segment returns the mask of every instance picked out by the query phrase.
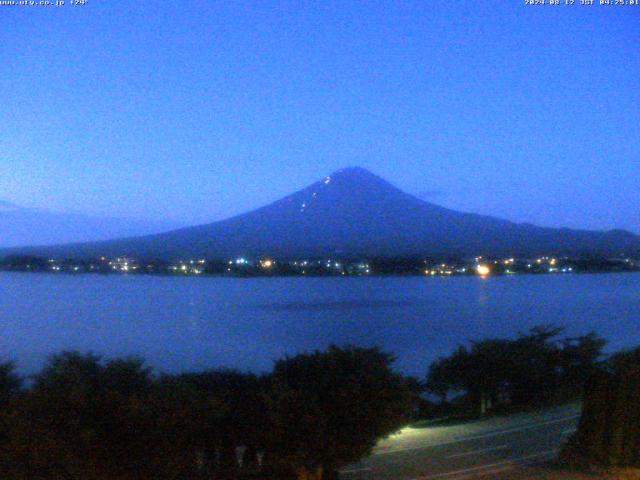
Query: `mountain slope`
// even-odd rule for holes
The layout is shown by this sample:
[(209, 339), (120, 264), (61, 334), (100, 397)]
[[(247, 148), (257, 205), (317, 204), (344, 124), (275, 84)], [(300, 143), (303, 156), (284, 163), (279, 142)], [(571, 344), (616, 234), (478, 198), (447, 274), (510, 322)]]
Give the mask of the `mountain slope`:
[(640, 237), (624, 231), (600, 232), (544, 228), (511, 222), (490, 217), (453, 211), (421, 200), (403, 192), (384, 180), (358, 167), (342, 170), (304, 189), (257, 210), (215, 223), (182, 229), (156, 235), (97, 243), (69, 245), (47, 249), (31, 250), (50, 255), (80, 256), (119, 255), (173, 259), (202, 257), (213, 258), (230, 258), (237, 255), (286, 257), (404, 255), (523, 255), (547, 253), (599, 253), (606, 254), (640, 251)]

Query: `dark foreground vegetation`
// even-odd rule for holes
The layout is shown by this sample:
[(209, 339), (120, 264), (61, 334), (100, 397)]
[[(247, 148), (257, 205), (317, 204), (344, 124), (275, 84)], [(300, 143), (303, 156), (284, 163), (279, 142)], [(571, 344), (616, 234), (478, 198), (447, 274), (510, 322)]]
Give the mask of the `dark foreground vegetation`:
[(94, 480), (165, 479), (291, 479), (335, 478), (335, 470), (366, 455), (379, 438), (388, 435), (411, 419), (418, 401), (417, 383), (391, 371), (392, 357), (376, 349), (332, 348), (327, 351), (300, 355), (278, 361), (270, 375), (259, 377), (232, 371), (210, 371), (190, 374), (154, 376), (140, 359), (118, 359), (104, 362), (94, 355), (68, 352), (53, 356), (25, 390), (10, 363), (0, 366), (0, 477), (4, 480), (72, 479)]
[(550, 326), (538, 326), (514, 339), (491, 339), (472, 343), (469, 347), (461, 346), (450, 356), (442, 358), (432, 364), (429, 371), (426, 384), (428, 391), (440, 397), (439, 412), (446, 414), (455, 414), (471, 416), (491, 412), (505, 412), (561, 403), (577, 399), (581, 396), (586, 381), (599, 368), (602, 358), (602, 351), (606, 341), (593, 333), (578, 337), (561, 337), (563, 329)]
[[(490, 339), (459, 347), (453, 354), (434, 362), (424, 383), (392, 371), (393, 357), (376, 348), (332, 347), (326, 351), (287, 357), (277, 362), (270, 374), (261, 376), (229, 370), (216, 370), (175, 375), (156, 375), (138, 358), (103, 360), (95, 355), (67, 352), (52, 356), (38, 374), (25, 380), (16, 374), (12, 363), (0, 364), (0, 478), (8, 480), (257, 479), (333, 479), (338, 469), (367, 455), (379, 439), (418, 418), (474, 416), (535, 408), (580, 398), (587, 387), (584, 415), (572, 446), (602, 463), (628, 465), (638, 461), (640, 440), (640, 350), (603, 359), (604, 340), (594, 334), (573, 338), (562, 336), (562, 329), (539, 326), (513, 339)], [(424, 393), (439, 397), (439, 402), (427, 401)]]
[(596, 465), (610, 467), (631, 467), (640, 468), (640, 348), (618, 354), (612, 357), (610, 361), (592, 375), (585, 390), (583, 412), (577, 432), (567, 445), (562, 453), (562, 460), (581, 466)]

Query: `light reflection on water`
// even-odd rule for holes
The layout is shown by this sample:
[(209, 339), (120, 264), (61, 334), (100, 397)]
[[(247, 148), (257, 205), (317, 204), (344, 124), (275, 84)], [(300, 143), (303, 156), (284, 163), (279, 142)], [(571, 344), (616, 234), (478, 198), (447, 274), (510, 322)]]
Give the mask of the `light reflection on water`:
[(514, 335), (540, 323), (566, 326), (571, 336), (595, 331), (610, 340), (611, 350), (640, 344), (640, 274), (514, 276), (483, 279), (472, 277), (444, 278), (405, 277), (236, 279), (230, 278), (185, 278), (134, 276), (64, 275), (0, 273), (0, 357), (15, 358), (23, 372), (33, 371), (40, 366), (48, 354), (65, 349), (90, 350), (107, 356), (140, 354), (161, 371), (176, 371), (223, 366), (260, 371), (270, 370), (273, 361), (285, 354), (324, 348), (330, 344), (379, 345), (398, 356), (397, 367), (406, 372), (423, 377), (430, 362), (469, 339)]

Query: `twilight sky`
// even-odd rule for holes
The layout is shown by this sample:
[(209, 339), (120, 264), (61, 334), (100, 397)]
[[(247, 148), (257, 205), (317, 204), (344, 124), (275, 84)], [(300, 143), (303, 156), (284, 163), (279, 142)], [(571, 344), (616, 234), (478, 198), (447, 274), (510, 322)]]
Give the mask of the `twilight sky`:
[(544, 225), (601, 229), (625, 228), (640, 234), (640, 6), (525, 6), (523, 1), (500, 2), (166, 1), (90, 0), (84, 7), (0, 7), (0, 200), (25, 206), (112, 216), (129, 216), (192, 223), (212, 221), (255, 208), (297, 190), (344, 166), (360, 165), (383, 177), (408, 192), (447, 207)]

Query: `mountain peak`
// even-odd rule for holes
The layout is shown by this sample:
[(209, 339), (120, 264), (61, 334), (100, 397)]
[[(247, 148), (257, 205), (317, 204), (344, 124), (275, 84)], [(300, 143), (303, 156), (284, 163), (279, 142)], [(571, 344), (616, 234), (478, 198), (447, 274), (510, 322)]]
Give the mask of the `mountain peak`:
[(396, 188), (384, 179), (364, 168), (356, 166), (346, 167), (336, 171), (330, 175), (324, 178), (323, 183), (330, 184), (339, 185), (348, 189), (354, 188), (359, 189), (388, 190)]
[(349, 166), (336, 171), (327, 178), (346, 178), (355, 179), (372, 178), (379, 179), (381, 178), (369, 171), (364, 168), (357, 166)]

